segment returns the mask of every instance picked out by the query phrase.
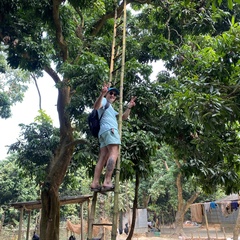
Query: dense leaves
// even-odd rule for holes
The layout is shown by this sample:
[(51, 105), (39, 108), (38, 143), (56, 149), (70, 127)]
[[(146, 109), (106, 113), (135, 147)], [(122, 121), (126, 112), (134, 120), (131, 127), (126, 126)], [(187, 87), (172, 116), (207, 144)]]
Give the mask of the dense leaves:
[[(239, 181), (239, 137), (239, 91), (238, 87), (239, 65), (239, 6), (231, 1), (168, 1), (153, 1), (149, 4), (140, 5), (145, 1), (136, 1), (134, 8), (142, 11), (132, 14), (128, 12), (126, 68), (124, 87), (124, 104), (133, 96), (137, 96), (137, 106), (132, 111), (131, 119), (124, 127), (122, 147), (122, 177), (131, 179), (136, 176), (146, 178), (153, 170), (152, 157), (161, 143), (167, 143), (172, 149), (171, 158), (175, 158), (179, 169), (170, 169), (179, 176), (187, 177), (210, 193), (215, 185), (222, 185), (227, 192), (236, 191)], [(70, 164), (77, 169), (76, 160), (87, 166), (94, 166), (97, 156), (97, 144), (88, 135), (85, 110), (92, 105), (98, 95), (103, 82), (107, 80), (111, 49), (114, 7), (111, 1), (70, 1), (65, 3), (44, 1), (39, 2), (33, 1), (27, 5), (25, 1), (15, 2), (2, 1), (2, 8), (0, 38), (7, 46), (6, 50), (9, 63), (14, 68), (22, 68), (32, 71), (46, 71), (54, 80), (59, 91), (58, 108), (60, 124), (60, 138), (48, 122), (26, 126), (22, 124), (23, 132), (22, 138), (11, 147), (19, 154), (18, 161), (34, 174), (44, 175), (43, 169), (49, 166), (50, 172), (42, 196), (45, 204), (50, 197), (52, 206), (44, 205), (42, 227), (42, 234), (45, 234), (45, 229), (55, 229), (55, 222), (49, 223), (49, 207), (57, 214), (58, 198), (56, 194)], [(151, 69), (147, 64), (158, 59), (165, 60), (167, 69), (172, 73), (161, 72), (155, 81), (150, 79)], [(43, 237), (56, 240), (58, 236), (53, 236), (53, 230)], [(86, 146), (78, 138), (87, 138), (91, 144)], [(117, 80), (114, 86), (119, 87)], [(47, 222), (52, 225), (46, 227)], [(50, 66), (53, 61), (54, 67)]]
[[(171, 122), (171, 124), (180, 134), (177, 141), (169, 138), (168, 142), (179, 146), (178, 156), (186, 161), (185, 166), (191, 167), (186, 173), (200, 175), (204, 180), (205, 190), (209, 190), (213, 187), (212, 182), (218, 182), (226, 188), (228, 192), (236, 190), (239, 181), (237, 174), (239, 167), (239, 136), (238, 138), (239, 126), (238, 122), (239, 116), (239, 105), (238, 80), (237, 76), (239, 71), (238, 60), (238, 54), (236, 48), (238, 45), (239, 26), (235, 25), (227, 32), (216, 37), (204, 36), (196, 37), (191, 39), (191, 44), (182, 45), (178, 55), (182, 57), (182, 61), (177, 63), (172, 69), (177, 76), (178, 81), (172, 82), (173, 87), (179, 89), (170, 96), (171, 103), (166, 109), (170, 116), (178, 116), (178, 123)], [(177, 130), (180, 126), (184, 132)]]
[(56, 147), (59, 143), (59, 130), (52, 127), (52, 125), (48, 122), (41, 122), (41, 124), (37, 123), (33, 123), (29, 125), (20, 124), (22, 130), (21, 135), (17, 142), (11, 145), (9, 149), (10, 152), (16, 152), (18, 157), (17, 158), (17, 162), (20, 167), (24, 169), (24, 171), (33, 177), (35, 177), (38, 184), (42, 182), (46, 176), (49, 165), (53, 159), (55, 152)]
[(11, 69), (7, 62), (5, 58), (5, 53), (4, 55), (1, 51), (0, 56), (0, 117), (5, 119), (10, 117), (11, 115), (11, 106), (14, 104), (23, 100), (24, 93), (27, 89), (27, 83), (29, 83), (30, 79), (30, 75), (28, 72), (17, 69)]
[(39, 192), (37, 192), (36, 184), (34, 182), (31, 178), (29, 173), (26, 175), (23, 170), (18, 167), (15, 160), (14, 161), (14, 156), (7, 160), (0, 162), (0, 173), (1, 177), (0, 182), (1, 187), (0, 188), (0, 204), (2, 205), (6, 205), (14, 202), (29, 201), (38, 197)]

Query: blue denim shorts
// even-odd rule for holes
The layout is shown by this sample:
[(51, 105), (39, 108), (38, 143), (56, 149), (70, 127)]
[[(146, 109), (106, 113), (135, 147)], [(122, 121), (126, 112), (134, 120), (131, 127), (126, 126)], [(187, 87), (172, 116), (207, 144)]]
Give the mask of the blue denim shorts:
[(120, 145), (121, 143), (120, 136), (118, 132), (119, 131), (115, 129), (111, 129), (107, 131), (106, 131), (100, 135), (99, 139), (100, 147), (101, 148), (102, 148), (108, 145), (112, 144), (116, 144)]

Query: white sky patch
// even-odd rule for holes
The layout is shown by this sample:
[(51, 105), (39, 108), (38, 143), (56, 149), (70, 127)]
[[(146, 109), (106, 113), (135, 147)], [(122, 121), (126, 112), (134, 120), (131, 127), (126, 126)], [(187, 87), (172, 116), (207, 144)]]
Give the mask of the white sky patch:
[[(25, 95), (24, 99), (22, 103), (18, 103), (11, 108), (12, 113), (12, 117), (8, 119), (0, 119), (0, 128), (1, 132), (0, 145), (0, 160), (4, 160), (7, 156), (8, 147), (5, 147), (15, 142), (19, 136), (20, 130), (19, 123), (28, 124), (34, 122), (34, 118), (38, 115), (39, 105), (39, 98), (37, 90), (33, 81), (29, 86), (29, 88)], [(49, 76), (45, 76), (37, 80), (41, 95), (41, 106), (43, 110), (45, 110), (46, 114), (52, 118), (54, 126), (59, 127), (57, 108), (56, 103), (57, 105), (57, 89), (55, 88), (53, 80)]]
[(153, 80), (157, 80), (156, 79), (157, 74), (161, 71), (166, 70), (166, 68), (164, 66), (164, 62), (160, 60), (152, 63), (151, 64), (153, 68), (153, 71), (151, 75), (150, 74), (150, 78)]

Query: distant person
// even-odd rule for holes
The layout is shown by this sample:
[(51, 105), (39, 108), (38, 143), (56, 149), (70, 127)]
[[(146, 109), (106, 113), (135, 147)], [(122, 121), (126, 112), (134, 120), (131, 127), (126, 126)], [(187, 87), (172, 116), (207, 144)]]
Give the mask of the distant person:
[(69, 238), (69, 240), (76, 240), (75, 236), (71, 235)]
[[(109, 84), (104, 84), (101, 91), (100, 96), (96, 100), (94, 104), (94, 109), (98, 110), (99, 117), (104, 113), (103, 117), (101, 118), (100, 125), (100, 129), (98, 137), (100, 145), (100, 150), (97, 164), (95, 168), (94, 177), (90, 187), (92, 191), (109, 191), (114, 190), (114, 186), (111, 179), (119, 153), (119, 146), (121, 142), (120, 136), (118, 130), (118, 123), (117, 118), (118, 112), (115, 111), (112, 105), (116, 100), (119, 94), (119, 90), (116, 88), (111, 88)], [(125, 111), (122, 116), (122, 120), (126, 120), (129, 116), (132, 108), (136, 105), (135, 103), (136, 97), (132, 97), (130, 101), (127, 105), (127, 109)], [(106, 164), (106, 172), (104, 181), (102, 187), (99, 182), (102, 171)], [(109, 105), (105, 111), (104, 109), (108, 101)]]
[(118, 231), (120, 235), (123, 233), (122, 227), (121, 229), (120, 227)]
[(152, 229), (153, 227), (152, 228), (152, 223), (149, 219), (148, 221), (147, 225), (148, 223), (148, 228)]
[(125, 224), (124, 233), (128, 235), (129, 231), (128, 223)]
[(39, 236), (34, 232), (32, 239), (33, 240), (40, 240)]

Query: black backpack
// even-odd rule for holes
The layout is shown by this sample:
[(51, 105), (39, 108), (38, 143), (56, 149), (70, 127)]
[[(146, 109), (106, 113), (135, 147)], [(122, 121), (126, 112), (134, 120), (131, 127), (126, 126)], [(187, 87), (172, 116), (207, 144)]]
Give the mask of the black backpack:
[(93, 109), (91, 113), (89, 114), (88, 119), (88, 123), (90, 130), (91, 134), (95, 137), (96, 137), (97, 139), (100, 128), (100, 121), (103, 116), (104, 113), (107, 108), (108, 108), (110, 104), (108, 101), (105, 106), (104, 111), (99, 119), (98, 112), (96, 109)]

